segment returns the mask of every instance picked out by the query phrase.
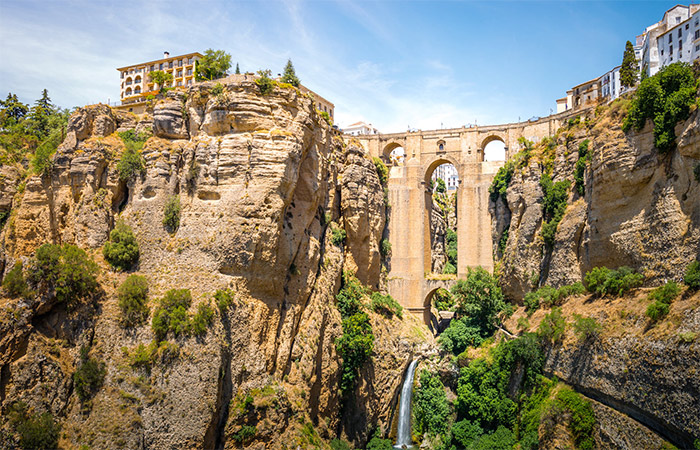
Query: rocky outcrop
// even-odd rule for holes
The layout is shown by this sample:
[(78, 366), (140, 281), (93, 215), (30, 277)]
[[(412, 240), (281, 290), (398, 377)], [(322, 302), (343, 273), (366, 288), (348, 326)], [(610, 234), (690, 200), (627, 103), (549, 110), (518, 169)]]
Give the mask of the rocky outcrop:
[[(661, 154), (653, 146), (653, 131), (650, 124), (640, 132), (623, 133), (620, 127), (624, 112), (620, 103), (600, 109), (595, 117), (591, 111), (587, 126), (582, 124), (560, 130), (555, 138), (553, 162), (545, 162), (546, 156), (535, 156), (526, 167), (516, 170), (507, 190), (507, 202), (500, 198), (491, 202), (494, 249), (498, 246), (504, 227), (508, 225), (508, 240), (500, 264), (505, 294), (518, 301), (533, 287), (545, 284), (559, 286), (581, 280), (586, 272), (597, 266), (616, 267), (626, 265), (642, 271), (650, 282), (679, 278), (689, 262), (698, 257), (700, 246), (700, 184), (694, 179), (693, 168), (700, 162), (699, 111), (694, 112), (687, 121), (677, 126), (678, 148), (668, 154)], [(589, 140), (590, 160), (584, 174), (585, 191), (582, 197), (571, 188), (566, 212), (557, 229), (552, 249), (546, 247), (541, 237), (543, 192), (539, 184), (543, 166), (551, 163), (553, 181), (570, 180), (573, 186), (574, 166), (578, 157), (578, 147), (585, 139)]]
[[(365, 284), (377, 286), (380, 272), (379, 244), (386, 220), (382, 189), (372, 161), (357, 146), (346, 149), (316, 112), (312, 100), (294, 88), (279, 88), (263, 97), (253, 82), (223, 84), (212, 93), (213, 83), (198, 84), (184, 93), (171, 92), (153, 107), (153, 119), (115, 112), (103, 105), (79, 109), (70, 119), (66, 139), (57, 152), (48, 175), (29, 177), (19, 206), (13, 206), (14, 223), (0, 234), (8, 260), (28, 260), (43, 242), (71, 243), (87, 250), (101, 265), (100, 291), (84, 309), (66, 312), (61, 305), (34, 306), (23, 299), (0, 298), (5, 311), (23, 311), (17, 318), (8, 313), (3, 317), (0, 347), (3, 356), (0, 381), (3, 407), (20, 398), (37, 412), (51, 411), (63, 426), (63, 446), (150, 448), (279, 448), (303, 438), (302, 425), (307, 423), (325, 440), (344, 434), (362, 446), (367, 430), (388, 419), (404, 366), (421, 339), (423, 325), (409, 315), (402, 320), (371, 313), (372, 326), (378, 336), (374, 359), (363, 372), (357, 394), (366, 408), (351, 421), (342, 422), (337, 385), (341, 360), (334, 345), (343, 330), (334, 299), (344, 269), (354, 270)], [(128, 224), (137, 236), (141, 256), (136, 271), (148, 279), (151, 308), (169, 288), (190, 288), (194, 299), (193, 311), (219, 288), (235, 292), (233, 306), (217, 314), (205, 336), (173, 338), (159, 352), (149, 368), (130, 364), (139, 344), (147, 345), (155, 338), (148, 323), (130, 330), (120, 327), (116, 290), (128, 274), (110, 271), (99, 251), (118, 218)], [(76, 397), (72, 381), (83, 345), (106, 366), (105, 383), (87, 407)], [(141, 151), (146, 171), (121, 180), (116, 167), (125, 146), (114, 131), (153, 132)], [(165, 204), (176, 195), (181, 205), (179, 227), (172, 231), (163, 225)], [(341, 224), (348, 234), (344, 251), (331, 242), (327, 217)], [(255, 435), (239, 440), (244, 426), (256, 426)]]
[(447, 261), (447, 256), (445, 239), (447, 224), (442, 210), (437, 205), (433, 204), (431, 209), (430, 220), (431, 253), (432, 259), (432, 272), (434, 273), (441, 274)]

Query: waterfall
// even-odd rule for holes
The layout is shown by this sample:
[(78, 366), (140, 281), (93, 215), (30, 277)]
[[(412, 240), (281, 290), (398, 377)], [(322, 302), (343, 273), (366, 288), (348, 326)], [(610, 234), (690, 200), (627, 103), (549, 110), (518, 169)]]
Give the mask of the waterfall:
[(403, 383), (400, 402), (398, 418), (398, 424), (397, 439), (395, 448), (412, 447), (411, 428), (411, 406), (412, 392), (415, 368), (417, 364), (418, 360), (415, 360), (410, 363)]

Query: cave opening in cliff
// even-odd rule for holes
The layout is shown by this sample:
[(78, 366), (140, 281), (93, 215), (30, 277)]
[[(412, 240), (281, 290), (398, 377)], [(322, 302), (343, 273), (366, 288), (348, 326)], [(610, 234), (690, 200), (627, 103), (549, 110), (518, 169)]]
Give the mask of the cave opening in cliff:
[(425, 271), (431, 278), (451, 278), (457, 275), (458, 244), (458, 232), (457, 199), (460, 179), (457, 168), (448, 160), (438, 160), (431, 165), (426, 173), (425, 212), (425, 243)]

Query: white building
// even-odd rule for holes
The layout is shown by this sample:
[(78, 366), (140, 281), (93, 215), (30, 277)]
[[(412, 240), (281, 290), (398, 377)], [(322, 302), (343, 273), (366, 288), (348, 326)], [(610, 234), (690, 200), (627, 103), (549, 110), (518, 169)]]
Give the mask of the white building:
[(365, 135), (378, 134), (378, 130), (371, 125), (373, 124), (367, 124), (364, 122), (356, 122), (343, 129), (343, 133), (350, 135)]
[(442, 179), (445, 183), (448, 191), (456, 190), (458, 186), (459, 182), (458, 175), (455, 167), (451, 164), (442, 164), (435, 169), (432, 175), (431, 179), (435, 182), (438, 178)]
[(700, 33), (696, 32), (700, 29), (698, 22), (700, 18), (700, 4), (694, 4), (689, 6), (677, 5), (665, 12), (662, 20), (647, 27), (645, 31), (637, 40), (642, 42), (641, 71), (645, 72), (647, 76), (652, 76), (665, 66), (679, 61), (691, 63), (700, 56)]
[(613, 100), (619, 97), (621, 93), (620, 70), (621, 66), (617, 66), (602, 76), (600, 77), (601, 91), (601, 96), (609, 100)]

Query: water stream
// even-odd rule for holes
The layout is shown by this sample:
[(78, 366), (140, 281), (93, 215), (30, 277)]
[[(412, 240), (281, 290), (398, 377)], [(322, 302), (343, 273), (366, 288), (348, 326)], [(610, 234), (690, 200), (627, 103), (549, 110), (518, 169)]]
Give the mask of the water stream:
[(409, 366), (403, 384), (401, 394), (398, 418), (398, 423), (397, 440), (394, 448), (412, 448), (411, 423), (411, 406), (413, 382), (415, 369), (418, 361), (414, 359)]

